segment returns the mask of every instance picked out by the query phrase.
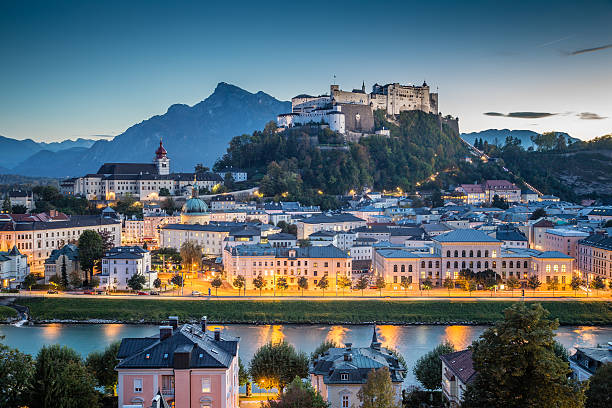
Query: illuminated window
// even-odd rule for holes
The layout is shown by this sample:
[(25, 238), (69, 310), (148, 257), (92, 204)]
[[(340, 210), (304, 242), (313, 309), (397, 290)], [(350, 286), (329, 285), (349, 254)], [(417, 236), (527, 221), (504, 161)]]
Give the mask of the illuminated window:
[(142, 392), (143, 380), (141, 379), (134, 379), (133, 385), (134, 391), (134, 393), (140, 393)]
[(547, 273), (550, 273), (551, 269), (550, 265), (546, 265), (545, 270)]
[(202, 393), (210, 393), (211, 391), (211, 382), (210, 378), (202, 378), (201, 382), (202, 386)]

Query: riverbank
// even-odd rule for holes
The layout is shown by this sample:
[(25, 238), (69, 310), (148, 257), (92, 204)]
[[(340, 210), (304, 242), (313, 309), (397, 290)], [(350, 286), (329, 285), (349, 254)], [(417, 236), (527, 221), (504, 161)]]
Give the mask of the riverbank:
[[(132, 323), (147, 323), (156, 324), (166, 320), (169, 315), (178, 316), (181, 321), (197, 321), (205, 314), (211, 322), (225, 323), (272, 324), (290, 323), (301, 324), (361, 324), (375, 322), (383, 324), (463, 324), (473, 325), (490, 324), (502, 318), (503, 310), (515, 302), (510, 301), (464, 300), (416, 301), (408, 302), (383, 299), (344, 301), (340, 300), (318, 301), (292, 300), (213, 300), (191, 301), (168, 300), (161, 302), (156, 300), (48, 298), (17, 298), (15, 303), (28, 308), (31, 321), (35, 323), (62, 322), (98, 323), (103, 322)], [(563, 325), (581, 325), (612, 326), (612, 302), (604, 301), (538, 301)]]
[(13, 308), (6, 306), (4, 306), (0, 305), (0, 322), (8, 322), (16, 320), (18, 318), (18, 314), (17, 311)]

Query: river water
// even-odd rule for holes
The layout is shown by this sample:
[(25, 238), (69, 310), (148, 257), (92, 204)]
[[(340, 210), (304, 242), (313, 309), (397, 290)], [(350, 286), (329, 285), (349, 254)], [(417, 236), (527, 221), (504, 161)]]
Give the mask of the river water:
[[(60, 344), (73, 348), (84, 356), (93, 351), (101, 350), (111, 343), (125, 337), (144, 337), (157, 333), (159, 327), (150, 325), (104, 324), (46, 324), (41, 325), (16, 327), (12, 325), (0, 325), (0, 336), (5, 336), (3, 343), (27, 353), (36, 354), (42, 346), (50, 344)], [(258, 347), (267, 342), (284, 340), (293, 345), (299, 350), (310, 353), (324, 340), (332, 340), (340, 344), (351, 342), (354, 347), (364, 347), (370, 344), (372, 337), (373, 325), (246, 325), (237, 324), (233, 325), (208, 325), (212, 328), (220, 328), (228, 334), (240, 337), (240, 357), (246, 365)], [(381, 325), (377, 327), (377, 335), (383, 346), (396, 348), (404, 357), (408, 366), (406, 385), (417, 384), (411, 370), (417, 359), (442, 341), (448, 340), (454, 344), (457, 349), (464, 349), (485, 330), (487, 326), (446, 326), (424, 325), (405, 326)], [(592, 347), (612, 341), (612, 327), (566, 326), (557, 330), (557, 339), (572, 353), (575, 347), (583, 346)]]

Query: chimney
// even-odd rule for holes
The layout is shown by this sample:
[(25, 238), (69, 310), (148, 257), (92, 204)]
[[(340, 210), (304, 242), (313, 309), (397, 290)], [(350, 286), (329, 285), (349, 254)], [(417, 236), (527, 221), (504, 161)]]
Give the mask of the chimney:
[(352, 343), (346, 343), (345, 345), (346, 351), (351, 351), (352, 347)]
[(216, 341), (220, 341), (221, 339), (220, 335), (220, 331), (219, 329), (215, 329), (214, 334), (214, 340)]
[(178, 317), (176, 316), (169, 316), (169, 325), (173, 328), (171, 329), (176, 330), (178, 327)]
[(160, 340), (163, 340), (171, 336), (173, 331), (172, 327), (170, 326), (161, 326), (159, 327), (160, 331)]
[(201, 329), (203, 333), (206, 333), (207, 327), (207, 316), (203, 316), (201, 319)]

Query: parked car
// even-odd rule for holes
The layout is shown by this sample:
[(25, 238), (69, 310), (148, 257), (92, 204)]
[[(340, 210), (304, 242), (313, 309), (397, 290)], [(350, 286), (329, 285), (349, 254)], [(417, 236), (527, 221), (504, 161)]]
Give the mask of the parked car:
[(50, 289), (46, 292), (49, 294), (58, 294), (58, 291), (54, 289)]
[(150, 295), (159, 295), (161, 294), (157, 291), (152, 291), (151, 290)]
[(192, 296), (201, 296), (201, 293), (198, 291), (192, 291)]
[(92, 290), (88, 289), (86, 290), (84, 290), (83, 293), (85, 295), (93, 295), (97, 294)]
[(138, 294), (136, 295), (149, 295), (149, 294), (148, 292), (140, 291), (136, 293)]

